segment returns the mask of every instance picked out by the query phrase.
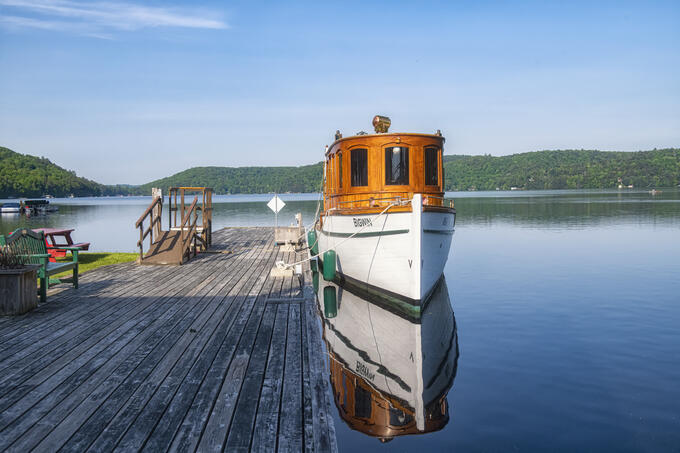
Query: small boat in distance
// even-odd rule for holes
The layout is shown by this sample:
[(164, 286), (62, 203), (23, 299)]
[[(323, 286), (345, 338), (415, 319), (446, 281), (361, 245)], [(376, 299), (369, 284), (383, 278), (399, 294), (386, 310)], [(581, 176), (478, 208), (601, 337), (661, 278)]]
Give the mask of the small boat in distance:
[(0, 213), (20, 213), (21, 211), (21, 207), (20, 203), (12, 202), (8, 202), (10, 203), (5, 203), (1, 206), (0, 207)]
[(26, 214), (43, 214), (47, 212), (55, 212), (60, 209), (56, 206), (50, 204), (49, 200), (43, 199), (29, 199), (24, 201), (24, 206)]
[(339, 131), (325, 153), (324, 198), (323, 210), (308, 240), (314, 253), (318, 250), (320, 267), (333, 266), (335, 282), (360, 287), (365, 291), (390, 295), (395, 310), (417, 317), (422, 309), (422, 304), (441, 277), (448, 256), (454, 230), (456, 213), (452, 202), (444, 200), (443, 144), (445, 140), (440, 131), (433, 134), (409, 133), (389, 133), (390, 119), (381, 115), (373, 118), (375, 134), (359, 133), (353, 136), (343, 138)]
[(24, 210), (27, 215), (35, 214), (39, 214), (47, 212), (46, 208), (49, 203), (49, 201), (45, 199), (28, 199), (24, 201)]

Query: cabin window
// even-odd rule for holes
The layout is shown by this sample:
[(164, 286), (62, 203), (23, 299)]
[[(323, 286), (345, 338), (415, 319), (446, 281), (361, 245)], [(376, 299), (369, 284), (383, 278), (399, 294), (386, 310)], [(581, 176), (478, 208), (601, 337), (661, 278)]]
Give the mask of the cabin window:
[(425, 147), (425, 184), (430, 186), (434, 186), (438, 185), (438, 148), (434, 147)]
[(326, 162), (326, 186), (329, 193), (331, 189), (331, 161), (330, 156), (329, 156)]
[(330, 186), (332, 191), (334, 192), (335, 187), (334, 186), (335, 176), (334, 171), (335, 173), (334, 161), (335, 163), (334, 156), (330, 156)]
[(385, 149), (385, 185), (409, 185), (409, 170), (408, 153), (409, 149), (406, 147), (390, 147)]
[(360, 386), (357, 385), (355, 388), (355, 400), (354, 402), (355, 406), (355, 410), (354, 415), (359, 418), (370, 419), (372, 412), (372, 402), (371, 393)]
[(351, 152), (351, 186), (367, 186), (368, 182), (367, 149), (353, 149)]
[(343, 172), (342, 157), (342, 153), (338, 153), (338, 174), (339, 172), (338, 181), (338, 187), (342, 189), (343, 183)]

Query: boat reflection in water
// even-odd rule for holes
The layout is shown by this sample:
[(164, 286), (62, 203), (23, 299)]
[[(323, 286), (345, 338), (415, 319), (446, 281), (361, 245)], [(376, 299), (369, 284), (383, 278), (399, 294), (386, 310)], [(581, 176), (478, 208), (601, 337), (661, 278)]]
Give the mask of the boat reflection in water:
[(441, 429), (449, 422), (449, 411), (446, 397), (456, 375), (459, 352), (456, 324), (445, 280), (443, 276), (417, 319), (411, 319), (388, 311), (372, 300), (380, 295), (364, 293), (321, 280), (317, 294), (320, 311), (323, 315), (324, 337), (329, 353), (330, 379), (335, 402), (341, 418), (353, 429), (386, 442), (397, 436), (430, 433)]

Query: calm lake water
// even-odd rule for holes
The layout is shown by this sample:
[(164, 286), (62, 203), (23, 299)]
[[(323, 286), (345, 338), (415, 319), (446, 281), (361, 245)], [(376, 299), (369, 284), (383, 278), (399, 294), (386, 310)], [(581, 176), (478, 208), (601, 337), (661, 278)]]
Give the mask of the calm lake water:
[[(335, 420), (341, 452), (374, 451), (680, 451), (680, 191), (667, 189), (654, 197), (645, 191), (583, 191), (452, 193), (458, 211), (457, 226), (445, 274), (449, 299), (455, 315), (458, 345), (457, 372), (447, 397), (449, 420), (444, 429), (430, 434), (399, 437), (386, 444), (349, 428), (340, 417)], [(149, 197), (53, 200), (61, 209), (58, 213), (33, 217), (3, 215), (0, 220), (0, 233), (7, 233), (20, 226), (75, 227), (74, 240), (91, 242), (93, 251), (134, 251), (139, 234), (133, 225), (150, 201)], [(272, 195), (215, 196), (214, 226), (274, 225), (274, 217), (265, 204)], [(282, 195), (287, 205), (279, 215), (279, 225), (292, 223), (295, 212), (302, 212), (306, 224), (315, 216), (317, 194)]]

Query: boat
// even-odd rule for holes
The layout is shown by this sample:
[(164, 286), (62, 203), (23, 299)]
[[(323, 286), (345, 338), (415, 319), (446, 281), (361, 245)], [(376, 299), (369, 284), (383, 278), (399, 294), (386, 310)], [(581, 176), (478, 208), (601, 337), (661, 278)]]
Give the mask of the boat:
[(332, 282), (325, 283), (317, 290), (319, 310), (322, 314), (324, 339), (328, 352), (332, 393), (339, 415), (349, 427), (385, 442), (398, 436), (430, 433), (441, 429), (449, 422), (449, 408), (447, 397), (456, 376), (459, 353), (456, 323), (449, 297), (446, 282), (443, 277), (438, 283), (420, 320), (415, 322), (377, 306), (370, 300)]
[(53, 212), (58, 211), (58, 207), (50, 204), (49, 200), (43, 199), (30, 199), (24, 201), (24, 208), (27, 214), (33, 214), (40, 213)]
[(8, 202), (10, 203), (5, 203), (1, 206), (0, 207), (0, 213), (20, 213), (21, 211), (21, 207), (20, 203), (12, 202)]
[(335, 272), (330, 272), (337, 283), (348, 284), (361, 287), (366, 291), (389, 295), (389, 300), (399, 309), (416, 315), (440, 278), (447, 260), (454, 232), (456, 212), (452, 201), (444, 200), (442, 156), (445, 139), (439, 130), (434, 134), (388, 132), (392, 120), (381, 115), (373, 118), (374, 134), (359, 133), (345, 138), (338, 130), (333, 143), (326, 150), (323, 198), (323, 210), (308, 238), (312, 253), (318, 256), (320, 268), (331, 266)]

